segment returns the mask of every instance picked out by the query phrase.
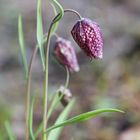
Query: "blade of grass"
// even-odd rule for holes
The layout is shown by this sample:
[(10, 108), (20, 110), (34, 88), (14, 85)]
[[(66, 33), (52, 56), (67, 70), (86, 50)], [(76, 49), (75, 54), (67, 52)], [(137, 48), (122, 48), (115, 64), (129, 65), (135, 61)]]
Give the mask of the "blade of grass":
[[(74, 105), (75, 101), (75, 99), (72, 99), (70, 103), (66, 106), (57, 119), (55, 123), (55, 125), (56, 125), (64, 121), (64, 119), (65, 121), (68, 116), (70, 112)], [(63, 128), (64, 127), (60, 127), (50, 132), (48, 136), (48, 140), (58, 140), (59, 137)]]
[(76, 123), (77, 123), (88, 120), (92, 118), (94, 118), (98, 115), (103, 114), (101, 113), (114, 112), (119, 112), (123, 113), (123, 111), (117, 109), (107, 108), (105, 109), (99, 109), (92, 111), (81, 114), (70, 119), (58, 124), (52, 126), (47, 129), (46, 132), (50, 132), (52, 130), (56, 128), (61, 127), (68, 125), (70, 125)]
[(18, 18), (18, 32), (19, 44), (21, 52), (23, 62), (25, 73), (26, 78), (27, 78), (28, 72), (28, 65), (26, 57), (26, 50), (24, 42), (23, 28), (22, 19), (21, 15), (19, 15)]
[(37, 39), (38, 45), (37, 45), (39, 48), (41, 59), (43, 67), (43, 70), (45, 70), (45, 57), (43, 45), (43, 37), (44, 37), (43, 33), (43, 29), (42, 16), (42, 15), (41, 0), (38, 0), (37, 5)]
[(55, 94), (50, 106), (48, 111), (47, 118), (49, 119), (51, 115), (55, 108), (55, 106), (56, 108), (58, 104), (63, 96), (64, 95), (61, 96), (57, 95), (60, 93)]
[(5, 124), (5, 128), (9, 138), (9, 140), (16, 140), (16, 139), (13, 134), (12, 129), (8, 121), (6, 121)]
[(39, 134), (42, 130), (43, 126), (43, 123), (41, 123), (35, 132), (35, 140), (37, 138)]
[[(54, 24), (52, 28), (51, 33), (52, 35), (55, 34), (59, 24), (59, 22), (58, 22)], [(53, 6), (54, 15), (56, 16), (58, 14), (55, 6), (54, 3), (51, 3), (52, 8)]]
[(64, 10), (60, 3), (56, 0), (52, 0), (54, 6), (54, 3), (58, 8), (60, 13), (58, 17), (54, 19), (56, 20), (52, 21), (55, 23), (59, 21), (63, 16), (64, 14)]

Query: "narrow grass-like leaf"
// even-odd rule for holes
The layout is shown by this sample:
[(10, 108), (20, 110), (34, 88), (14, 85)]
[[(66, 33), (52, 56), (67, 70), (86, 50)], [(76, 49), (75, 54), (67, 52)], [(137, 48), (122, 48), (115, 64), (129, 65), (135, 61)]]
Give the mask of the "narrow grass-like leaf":
[(35, 99), (34, 97), (31, 102), (30, 110), (29, 115), (29, 128), (31, 140), (35, 140), (35, 137), (33, 131), (33, 112)]
[(58, 124), (52, 126), (47, 129), (46, 132), (48, 132), (56, 128), (61, 127), (72, 124), (77, 123), (88, 120), (92, 118), (94, 118), (98, 115), (103, 114), (101, 113), (112, 112), (119, 112), (123, 113), (123, 111), (116, 109), (108, 108), (104, 108), (106, 109), (99, 109), (92, 111), (81, 114), (70, 119)]
[(60, 3), (56, 0), (52, 0), (54, 4), (58, 7), (60, 13), (58, 17), (54, 19), (56, 20), (52, 21), (55, 23), (59, 21), (63, 16), (64, 14), (64, 10)]
[[(59, 23), (60, 22), (55, 22), (57, 23), (53, 24), (53, 26), (51, 30), (51, 34), (53, 35), (56, 31), (58, 27)], [(57, 11), (55, 6), (54, 3), (51, 3), (52, 7), (53, 7), (54, 15), (56, 16), (57, 15)]]
[(36, 139), (42, 130), (43, 126), (43, 122), (41, 123), (40, 124), (35, 132), (35, 139)]
[(40, 53), (42, 63), (43, 67), (43, 70), (45, 70), (45, 57), (43, 45), (43, 35), (44, 37), (43, 33), (43, 29), (42, 16), (42, 7), (41, 9), (42, 5), (41, 4), (41, 0), (38, 0), (37, 5), (37, 40)]
[(27, 79), (28, 71), (28, 65), (26, 57), (26, 50), (24, 42), (24, 38), (23, 31), (22, 19), (21, 15), (19, 15), (18, 20), (18, 32), (19, 44), (21, 52), (23, 63), (26, 77)]
[(63, 93), (60, 97), (58, 94), (58, 92), (54, 97), (52, 101), (49, 109), (48, 112), (47, 118), (49, 119), (52, 113), (57, 106), (63, 96)]
[[(64, 109), (57, 119), (55, 123), (55, 125), (56, 125), (66, 120), (71, 110), (72, 109), (75, 102), (75, 101), (73, 98), (71, 101)], [(58, 140), (59, 137), (63, 128), (64, 127), (60, 127), (50, 132), (48, 136), (48, 140)]]
[(5, 124), (5, 128), (7, 132), (9, 139), (10, 140), (16, 140), (16, 139), (12, 131), (12, 129), (8, 121), (6, 121)]

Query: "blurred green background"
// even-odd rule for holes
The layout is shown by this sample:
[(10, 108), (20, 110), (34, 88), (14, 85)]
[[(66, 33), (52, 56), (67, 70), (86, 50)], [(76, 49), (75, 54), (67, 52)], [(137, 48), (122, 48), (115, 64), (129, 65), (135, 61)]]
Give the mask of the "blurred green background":
[[(78, 60), (81, 68), (80, 72), (78, 73), (71, 74), (70, 82), (69, 86), (73, 94), (77, 99), (77, 103), (71, 115), (77, 114), (98, 108), (109, 107), (115, 107), (124, 110), (126, 114), (112, 114), (105, 116), (99, 117), (90, 121), (65, 128), (61, 136), (61, 140), (69, 140), (73, 137), (76, 140), (140, 140), (140, 61), (140, 0), (72, 0), (68, 1), (60, 0), (60, 2), (64, 8), (72, 8), (80, 12), (83, 17), (87, 17), (99, 23), (103, 32), (104, 42), (104, 56), (103, 60), (94, 60), (90, 61), (81, 51), (71, 37), (70, 32), (73, 26), (76, 21), (76, 17), (68, 13), (64, 17), (59, 26), (57, 33), (61, 36), (72, 41), (77, 51)], [(11, 121), (12, 128), (18, 139), (23, 140), (24, 136), (24, 125), (25, 99), (26, 95), (25, 90), (25, 86), (26, 86), (22, 67), (20, 50), (18, 45), (17, 24), (17, 17), (20, 12), (23, 16), (23, 21), (26, 45), (27, 47), (27, 58), (29, 60), (36, 43), (36, 4), (37, 0), (32, 0), (30, 1), (26, 0), (22, 1), (18, 0), (0, 0), (0, 140), (7, 139), (5, 134), (4, 123), (7, 120)], [(52, 54), (55, 38), (53, 38), (51, 44), (51, 55), (49, 73), (50, 94), (65, 82), (65, 70), (55, 62)], [(41, 62), (39, 57), (37, 57), (33, 69), (33, 75), (32, 94), (36, 95), (40, 98), (42, 97), (43, 83), (43, 76)], [(51, 6), (44, 0), (43, 1), (43, 10), (44, 32), (46, 32), (53, 16), (53, 11)], [(36, 106), (34, 121), (37, 122), (41, 120), (41, 106)], [(54, 115), (55, 118), (60, 110), (59, 110)]]

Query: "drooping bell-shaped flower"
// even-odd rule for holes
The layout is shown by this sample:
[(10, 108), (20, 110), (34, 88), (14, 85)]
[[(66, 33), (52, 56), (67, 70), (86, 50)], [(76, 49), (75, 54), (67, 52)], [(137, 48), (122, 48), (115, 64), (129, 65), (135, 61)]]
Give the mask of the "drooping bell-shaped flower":
[(95, 22), (92, 21), (92, 20), (85, 18), (80, 19), (82, 20), (77, 21), (77, 22), (74, 26), (71, 32), (72, 35), (74, 39), (82, 50), (86, 53), (86, 55), (92, 58), (99, 59), (103, 58), (103, 40), (101, 32), (99, 25)]
[(79, 67), (76, 55), (76, 53), (70, 41), (66, 40), (62, 38), (58, 37), (56, 42), (54, 52), (55, 56), (62, 65), (67, 66), (70, 71), (73, 72), (77, 72), (79, 71)]

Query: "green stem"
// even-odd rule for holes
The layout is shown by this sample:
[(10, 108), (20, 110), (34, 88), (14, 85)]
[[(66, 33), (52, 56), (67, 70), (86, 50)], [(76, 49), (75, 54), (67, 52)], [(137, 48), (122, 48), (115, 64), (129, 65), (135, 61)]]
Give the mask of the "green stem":
[(28, 74), (27, 81), (27, 90), (26, 105), (26, 121), (25, 136), (25, 140), (29, 140), (29, 119), (30, 105), (30, 97), (31, 85), (31, 81), (32, 71), (33, 61), (37, 53), (38, 49), (38, 47), (35, 47), (35, 48), (30, 61)]
[(51, 23), (48, 33), (48, 35), (46, 45), (47, 49), (46, 50), (46, 54), (45, 69), (45, 73), (44, 88), (44, 93), (43, 100), (44, 98), (43, 105), (43, 134), (42, 139), (45, 140), (47, 139), (47, 134), (44, 133), (46, 129), (47, 125), (47, 117), (46, 119), (47, 113), (47, 104), (48, 96), (47, 98), (48, 86), (48, 71), (49, 67), (48, 69), (49, 55), (49, 47), (51, 35), (51, 29), (53, 25), (53, 23)]
[[(52, 21), (50, 25), (47, 37), (46, 46), (46, 53), (45, 57), (46, 55), (45, 68), (45, 74), (44, 85), (44, 89), (43, 104), (43, 129), (42, 136), (42, 140), (47, 140), (47, 133), (43, 133), (46, 131), (47, 125), (48, 120), (46, 116), (47, 116), (48, 108), (47, 101), (48, 103), (48, 72), (49, 66), (48, 68), (49, 58), (49, 47), (51, 35), (51, 31), (54, 23), (58, 22), (56, 21), (57, 19), (60, 15), (60, 12), (59, 14), (55, 16), (55, 17)], [(64, 12), (70, 12), (75, 13), (78, 17), (79, 18), (81, 19), (81, 17), (79, 13), (74, 10), (70, 9), (65, 9)]]

